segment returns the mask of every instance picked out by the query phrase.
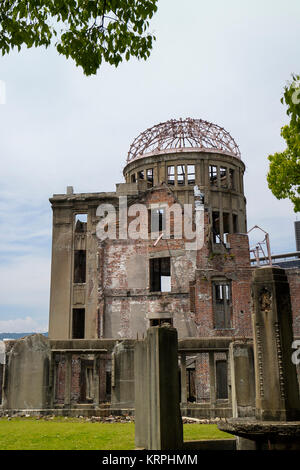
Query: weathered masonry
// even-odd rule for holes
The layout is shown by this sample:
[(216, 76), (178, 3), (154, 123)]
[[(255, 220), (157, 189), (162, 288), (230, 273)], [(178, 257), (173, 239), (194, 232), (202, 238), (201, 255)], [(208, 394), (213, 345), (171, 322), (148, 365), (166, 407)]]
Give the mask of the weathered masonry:
[[(179, 371), (182, 406), (186, 413), (196, 416), (232, 416), (229, 347), (232, 340), (251, 344), (252, 338), (250, 285), (253, 268), (250, 261), (243, 177), (245, 169), (238, 146), (228, 132), (216, 125), (202, 120), (185, 119), (169, 121), (155, 126), (139, 135), (129, 149), (127, 161), (123, 171), (125, 182), (117, 184), (115, 192), (77, 193), (69, 186), (65, 194), (55, 194), (50, 200), (53, 212), (53, 230), (49, 334), (47, 357), (48, 370), (46, 407), (70, 413), (80, 409), (93, 414), (105, 409), (134, 409), (134, 343), (144, 337), (149, 327), (169, 323), (178, 331)], [(300, 269), (286, 269), (291, 289), (295, 337), (300, 335)], [(203, 214), (202, 243), (191, 247), (192, 238), (185, 231), (186, 224), (195, 230), (199, 213)], [(5, 398), (9, 385), (9, 356), (16, 346), (8, 344), (4, 378)], [(107, 237), (99, 237), (99, 226), (107, 231)], [(123, 390), (125, 381), (129, 386)], [(10, 408), (16, 408), (11, 401)]]

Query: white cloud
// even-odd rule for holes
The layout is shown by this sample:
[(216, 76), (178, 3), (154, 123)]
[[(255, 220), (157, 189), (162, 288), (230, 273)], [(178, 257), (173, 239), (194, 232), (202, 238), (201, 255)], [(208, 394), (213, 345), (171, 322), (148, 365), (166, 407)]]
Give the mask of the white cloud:
[(41, 332), (47, 332), (47, 327), (41, 324), (33, 319), (29, 316), (25, 318), (20, 318), (8, 320), (0, 320), (0, 333), (26, 333), (31, 332), (36, 333)]

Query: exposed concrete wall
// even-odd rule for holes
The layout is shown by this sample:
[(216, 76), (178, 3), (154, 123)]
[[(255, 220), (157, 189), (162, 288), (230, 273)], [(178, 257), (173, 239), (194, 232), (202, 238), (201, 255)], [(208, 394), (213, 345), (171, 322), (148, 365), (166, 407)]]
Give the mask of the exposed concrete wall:
[(6, 409), (41, 409), (49, 407), (49, 371), (51, 355), (50, 350), (50, 342), (44, 335), (36, 334), (14, 341), (11, 348), (7, 354), (5, 368), (3, 406)]

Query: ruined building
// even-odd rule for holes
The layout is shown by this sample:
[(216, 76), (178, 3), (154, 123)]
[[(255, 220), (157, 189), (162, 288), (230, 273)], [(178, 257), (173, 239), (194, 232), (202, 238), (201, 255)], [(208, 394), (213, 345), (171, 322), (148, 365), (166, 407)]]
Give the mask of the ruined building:
[[(54, 195), (50, 200), (53, 212), (53, 231), (49, 339), (39, 338), (44, 374), (42, 381), (45, 393), (33, 403), (22, 404), (20, 399), (11, 400), (10, 391), (15, 385), (12, 369), (15, 342), (7, 342), (7, 357), (4, 377), (3, 408), (44, 408), (71, 413), (100, 413), (107, 408), (111, 411), (134, 410), (134, 383), (133, 344), (143, 338), (148, 327), (168, 322), (178, 330), (181, 405), (185, 413), (197, 416), (232, 416), (230, 366), (228, 358), (229, 344), (235, 339), (250, 341), (252, 337), (250, 288), (252, 269), (250, 259), (243, 177), (245, 169), (238, 146), (228, 132), (216, 125), (199, 119), (170, 120), (155, 126), (139, 135), (131, 145), (123, 172), (125, 182), (117, 184), (115, 192), (75, 193), (72, 187), (67, 187), (67, 193)], [(293, 308), (295, 337), (300, 336), (300, 268), (288, 269)], [(185, 231), (185, 222), (197, 232), (197, 209), (202, 218), (201, 242), (195, 245)]]

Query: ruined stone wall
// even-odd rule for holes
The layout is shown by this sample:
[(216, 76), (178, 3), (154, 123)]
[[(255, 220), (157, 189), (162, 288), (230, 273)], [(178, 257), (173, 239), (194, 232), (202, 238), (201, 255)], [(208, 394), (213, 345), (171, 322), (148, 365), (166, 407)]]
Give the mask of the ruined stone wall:
[(286, 269), (286, 273), (288, 278), (290, 289), (291, 300), (293, 317), (293, 326), (294, 336), (300, 336), (300, 268), (293, 268), (291, 269)]
[[(197, 336), (252, 336), (250, 293), (251, 277), (251, 270), (249, 258), (249, 247), (248, 236), (245, 234), (232, 234), (228, 235), (229, 248), (225, 248), (225, 246), (217, 247), (213, 246), (209, 241), (209, 232), (210, 228), (207, 212), (206, 214), (206, 238), (207, 242), (197, 254), (197, 266), (195, 287), (193, 303), (194, 303), (195, 321), (197, 328)], [(230, 328), (223, 329), (215, 327), (215, 318), (213, 292), (213, 282), (217, 280), (220, 281), (228, 282), (231, 290), (231, 323)]]
[[(99, 243), (98, 255), (99, 259), (98, 277), (99, 281), (99, 299), (98, 308), (101, 313), (99, 317), (102, 322), (99, 326), (99, 330), (103, 337), (130, 338), (143, 337), (149, 325), (149, 318), (159, 312), (169, 312), (178, 331), (180, 336), (187, 336), (194, 335), (195, 331), (190, 313), (189, 284), (195, 277), (195, 252), (185, 250), (185, 239), (173, 239), (171, 230), (171, 239), (159, 241), (155, 247), (155, 239), (123, 240), (108, 240)], [(149, 263), (151, 258), (163, 258), (170, 257), (171, 271), (171, 284), (172, 292), (150, 292), (150, 274)], [(149, 208), (154, 204), (173, 205), (176, 201), (173, 196), (164, 188), (150, 192), (142, 202)], [(173, 213), (171, 213), (171, 228), (173, 227), (174, 219)], [(128, 226), (132, 222), (129, 217)]]

